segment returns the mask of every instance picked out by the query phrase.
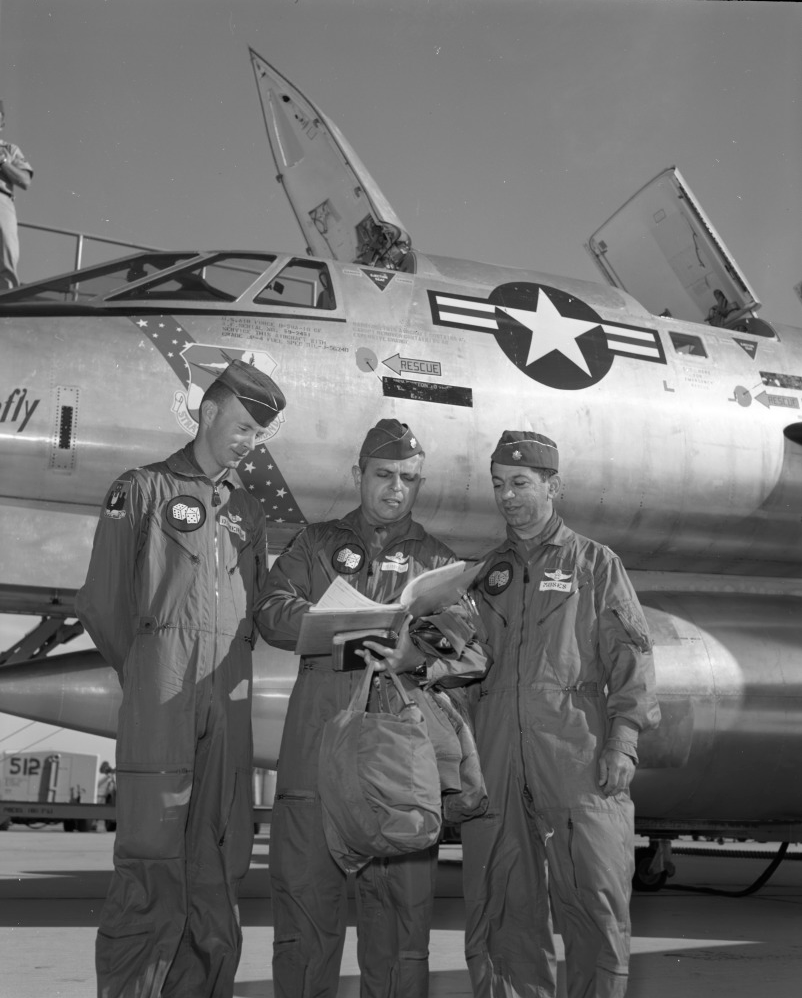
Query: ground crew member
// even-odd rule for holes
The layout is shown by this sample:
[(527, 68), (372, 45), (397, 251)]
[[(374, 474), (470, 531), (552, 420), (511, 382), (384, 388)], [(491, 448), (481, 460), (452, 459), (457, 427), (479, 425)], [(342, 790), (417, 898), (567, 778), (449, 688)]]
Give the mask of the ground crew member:
[[(15, 198), (14, 191), (15, 186), (27, 191), (30, 186), (33, 175), (33, 169), (23, 155), (19, 147), (12, 143), (0, 140), (0, 293), (19, 286), (17, 271), (19, 259), (19, 241), (17, 217), (14, 202)], [(0, 100), (0, 133), (3, 129), (5, 124), (3, 101)]]
[[(347, 704), (363, 673), (335, 671), (331, 656), (304, 657), (289, 704), (280, 751), (271, 833), (270, 869), (274, 923), (273, 985), (277, 998), (335, 998), (346, 927), (346, 877), (329, 852), (324, 832), (318, 788), (318, 759), (323, 725)], [(282, 648), (295, 648), (302, 618), (338, 575), (378, 603), (395, 602), (406, 584), (421, 573), (456, 560), (452, 552), (410, 517), (421, 485), (424, 451), (410, 428), (394, 419), (382, 419), (366, 435), (353, 476), (362, 504), (341, 519), (310, 525), (295, 538), (270, 571), (260, 625), (266, 640)], [(357, 875), (357, 929), (362, 998), (425, 998), (428, 993), (428, 947), (437, 859), (436, 846), (422, 852), (369, 862)], [(371, 644), (377, 660), (397, 672), (417, 670), (423, 681), (436, 681), (441, 661), (423, 656), (405, 636), (394, 650)], [(449, 671), (461, 668), (466, 678), (483, 674), (486, 660), (480, 647), (472, 640)]]
[(493, 663), (478, 687), (475, 717), (477, 745), (489, 796), (487, 814), (462, 825), (466, 912), (466, 954), (475, 998), (553, 998), (556, 994), (556, 964), (552, 921), (564, 940), (569, 998), (621, 998), (626, 991), (630, 940), (629, 902), (634, 864), (633, 808), (628, 791), (637, 760), (638, 733), (659, 723), (650, 638), (638, 599), (618, 557), (606, 547), (571, 531), (552, 508), (561, 487), (556, 443), (533, 432), (505, 431), (490, 459), (495, 501), (508, 526), (506, 540), (490, 553), (475, 592), (488, 637)]
[(237, 900), (238, 884), (248, 869), (252, 845), (251, 653), (255, 638), (253, 611), (263, 589), (267, 573), (264, 513), (233, 470), (286, 403), (274, 381), (256, 368), (234, 360), (204, 394), (199, 411), (199, 427), (194, 441), (162, 462), (124, 473), (110, 488), (100, 517), (86, 582), (77, 597), (77, 612), (104, 657), (117, 671), (123, 688), (117, 735), (117, 829), (112, 880), (100, 920), (96, 951), (98, 998), (231, 998), (241, 947)]

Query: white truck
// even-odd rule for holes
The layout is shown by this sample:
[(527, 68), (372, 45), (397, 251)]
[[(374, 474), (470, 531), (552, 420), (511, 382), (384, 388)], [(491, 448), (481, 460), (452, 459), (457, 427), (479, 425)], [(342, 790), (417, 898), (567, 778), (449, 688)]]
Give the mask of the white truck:
[(44, 750), (17, 753), (5, 752), (0, 759), (0, 828), (7, 827), (11, 822), (31, 825), (63, 822), (65, 831), (89, 831), (95, 828), (94, 809), (90, 809), (94, 817), (84, 817), (80, 809), (63, 805), (103, 804), (107, 802), (107, 763), (101, 769), (99, 757), (94, 755)]

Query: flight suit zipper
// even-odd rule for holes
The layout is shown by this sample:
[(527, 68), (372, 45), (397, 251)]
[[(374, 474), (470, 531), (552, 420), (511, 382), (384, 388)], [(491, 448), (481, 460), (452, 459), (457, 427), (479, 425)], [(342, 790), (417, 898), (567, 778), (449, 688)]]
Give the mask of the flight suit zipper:
[[(524, 646), (524, 637), (528, 592), (527, 588), (530, 582), (528, 566), (524, 563), (523, 570), (521, 596), (521, 616), (519, 630), (518, 649), (516, 657), (517, 673), (517, 685), (519, 690), (522, 682), (521, 665), (521, 651)], [(521, 769), (524, 781), (523, 793), (530, 804), (534, 804), (533, 796), (531, 790), (528, 786), (527, 778), (524, 730), (520, 695), (516, 695), (516, 704), (519, 728), (519, 747), (521, 762)]]

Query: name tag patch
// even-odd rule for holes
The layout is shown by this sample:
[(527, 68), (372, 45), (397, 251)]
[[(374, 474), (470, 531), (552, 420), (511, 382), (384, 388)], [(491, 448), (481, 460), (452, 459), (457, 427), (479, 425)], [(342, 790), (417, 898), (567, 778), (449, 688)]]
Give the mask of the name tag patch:
[(559, 569), (555, 569), (557, 570), (544, 572), (545, 579), (540, 582), (538, 590), (542, 591), (571, 592), (573, 581), (572, 573), (565, 573)]
[(227, 528), (231, 532), (237, 535), (244, 541), (247, 539), (244, 529), (239, 526), (238, 523), (232, 522), (232, 520), (240, 520), (241, 518), (232, 514), (230, 519), (226, 514), (222, 514), (219, 518), (219, 523)]

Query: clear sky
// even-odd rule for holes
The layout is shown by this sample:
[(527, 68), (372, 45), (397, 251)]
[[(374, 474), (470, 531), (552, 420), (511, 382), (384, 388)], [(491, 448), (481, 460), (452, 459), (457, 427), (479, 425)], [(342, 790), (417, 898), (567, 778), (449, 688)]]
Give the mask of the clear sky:
[[(583, 247), (588, 235), (634, 192), (666, 166), (677, 165), (759, 295), (766, 318), (802, 326), (802, 305), (792, 290), (802, 273), (802, 4), (695, 0), (88, 0), (0, 0), (0, 92), (7, 114), (6, 138), (19, 144), (35, 169), (34, 184), (16, 202), (22, 220), (164, 247), (301, 250), (303, 242), (274, 174), (247, 49), (249, 45), (289, 78), (340, 127), (404, 222), (420, 250), (595, 280), (599, 275)], [(26, 722), (0, 717), (0, 750), (32, 741), (47, 729), (36, 726), (4, 742), (3, 737)], [(44, 743), (69, 748), (63, 734)]]

